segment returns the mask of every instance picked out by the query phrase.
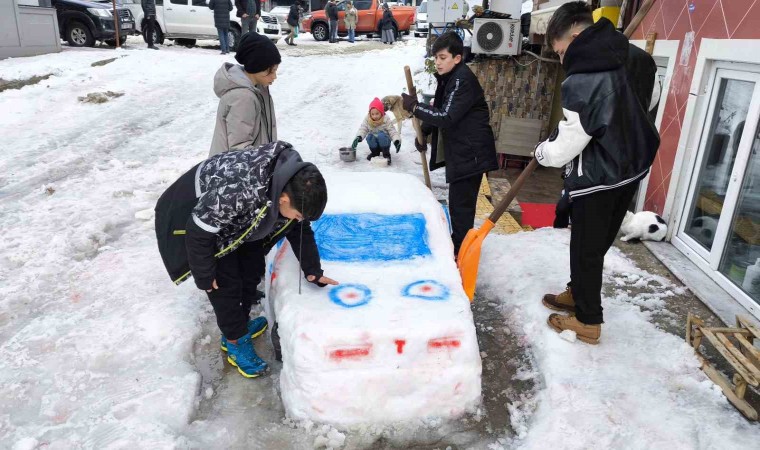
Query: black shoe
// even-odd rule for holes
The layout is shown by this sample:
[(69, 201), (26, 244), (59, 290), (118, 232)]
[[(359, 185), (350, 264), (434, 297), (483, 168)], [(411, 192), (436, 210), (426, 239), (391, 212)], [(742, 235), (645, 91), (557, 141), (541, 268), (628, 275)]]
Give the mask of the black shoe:
[(366, 159), (369, 161), (371, 161), (371, 160), (373, 156), (372, 154), (369, 154)]
[(148, 46), (149, 49), (158, 50), (160, 49), (154, 46)]

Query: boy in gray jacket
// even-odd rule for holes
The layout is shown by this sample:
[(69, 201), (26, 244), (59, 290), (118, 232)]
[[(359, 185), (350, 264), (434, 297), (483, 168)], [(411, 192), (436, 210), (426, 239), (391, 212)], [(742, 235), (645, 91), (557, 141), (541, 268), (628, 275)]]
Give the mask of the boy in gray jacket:
[(214, 91), (220, 99), (209, 157), (231, 150), (236, 150), (251, 146), (256, 147), (278, 140), (273, 102), (268, 88), (277, 78), (276, 73), (282, 58), (274, 43), (265, 36), (254, 33), (247, 33), (241, 38), (235, 57), (240, 65), (225, 63), (217, 72), (214, 78)]

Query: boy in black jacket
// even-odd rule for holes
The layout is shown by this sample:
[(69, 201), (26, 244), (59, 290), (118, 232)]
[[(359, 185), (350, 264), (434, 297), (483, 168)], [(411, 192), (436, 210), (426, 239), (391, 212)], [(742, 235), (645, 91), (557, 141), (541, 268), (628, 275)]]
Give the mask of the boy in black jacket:
[(563, 4), (554, 14), (548, 26), (546, 36), (547, 42), (559, 56), (566, 74), (562, 87), (562, 105), (565, 118), (549, 139), (536, 147), (535, 156), (541, 165), (552, 167), (565, 167), (564, 189), (572, 202), (570, 255), (571, 283), (564, 294), (544, 296), (543, 303), (551, 309), (569, 312), (571, 315), (551, 314), (547, 323), (556, 331), (573, 330), (580, 341), (595, 344), (599, 341), (603, 319), (601, 301), (602, 273), (605, 254), (613, 243), (623, 219), (640, 182), (647, 174), (659, 147), (659, 134), (645, 111), (652, 91), (654, 61), (647, 53), (630, 50), (628, 40), (604, 17), (594, 24), (591, 12), (584, 1)]
[(192, 275), (198, 288), (206, 291), (212, 304), (222, 336), (221, 349), (228, 352), (228, 360), (244, 377), (253, 378), (266, 372), (267, 364), (256, 355), (251, 340), (266, 331), (267, 321), (262, 317), (249, 321), (251, 306), (256, 297), (256, 289), (265, 270), (264, 257), (282, 236), (287, 238), (294, 250), (307, 280), (321, 287), (338, 282), (323, 276), (319, 255), (310, 222), (320, 217), (328, 200), (324, 178), (314, 165), (302, 161), (300, 155), (287, 143), (278, 141), (255, 148), (251, 147), (238, 151), (218, 154), (193, 167), (166, 190), (156, 204), (156, 231), (160, 254), (172, 279), (177, 285)]
[[(490, 116), (483, 90), (477, 78), (462, 60), (463, 42), (455, 32), (446, 32), (433, 43), (432, 52), (435, 56), (437, 86), (433, 106), (418, 103), (417, 98), (402, 93), (404, 108), (423, 122), (422, 126), (424, 135), (432, 135), (432, 148), (430, 160), (430, 171), (445, 166), (446, 170), (446, 181), (449, 185), (449, 207), (453, 233), (454, 252), (456, 256), (467, 232), (473, 227), (477, 198), (483, 174), (498, 169), (494, 137), (490, 124)], [(415, 146), (420, 151), (425, 151), (428, 144), (415, 141)]]

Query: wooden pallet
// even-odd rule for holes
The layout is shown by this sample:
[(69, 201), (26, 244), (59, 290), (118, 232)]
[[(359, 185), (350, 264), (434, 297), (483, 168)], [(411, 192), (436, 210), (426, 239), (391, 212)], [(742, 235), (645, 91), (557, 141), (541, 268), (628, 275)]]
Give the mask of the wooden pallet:
[[(757, 388), (760, 383), (760, 351), (754, 345), (754, 339), (760, 339), (760, 329), (749, 321), (747, 317), (737, 315), (736, 327), (706, 327), (703, 320), (689, 313), (687, 320), (686, 331), (686, 342), (691, 345), (702, 362), (701, 368), (708, 377), (721, 388), (729, 401), (749, 420), (758, 421), (758, 412), (744, 399), (748, 385)], [(714, 367), (699, 351), (703, 338), (707, 339), (727, 362), (732, 366), (735, 372), (731, 381)]]

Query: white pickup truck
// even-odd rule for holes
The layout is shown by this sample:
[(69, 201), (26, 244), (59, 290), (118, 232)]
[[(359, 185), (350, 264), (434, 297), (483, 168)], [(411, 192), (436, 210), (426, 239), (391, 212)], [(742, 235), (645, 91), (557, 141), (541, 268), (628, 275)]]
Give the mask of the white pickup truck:
[[(155, 27), (154, 42), (161, 45), (165, 39), (173, 39), (177, 44), (190, 46), (195, 45), (197, 39), (218, 40), (218, 34), (214, 24), (213, 11), (208, 8), (208, 0), (155, 0), (158, 27)], [(257, 32), (268, 37), (276, 43), (282, 35), (282, 29), (276, 17), (264, 11), (257, 23)], [(136, 31), (140, 33), (146, 41), (144, 33), (145, 20), (140, 0), (119, 0), (123, 5), (129, 8), (135, 19)], [(229, 44), (231, 50), (235, 51), (242, 31), (240, 20), (233, 9), (230, 14), (230, 21)]]

